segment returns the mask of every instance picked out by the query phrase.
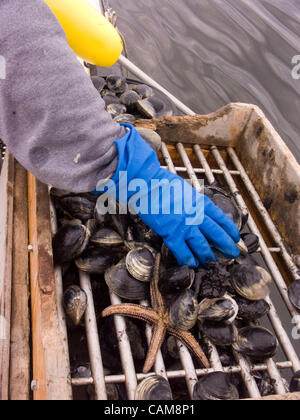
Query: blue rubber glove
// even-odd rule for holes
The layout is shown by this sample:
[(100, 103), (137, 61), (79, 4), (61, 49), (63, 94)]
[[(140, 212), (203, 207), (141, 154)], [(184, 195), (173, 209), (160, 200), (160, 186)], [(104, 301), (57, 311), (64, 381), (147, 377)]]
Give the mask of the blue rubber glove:
[[(115, 142), (119, 155), (119, 161), (117, 170), (112, 179), (106, 184), (106, 188), (102, 187), (97, 188), (97, 192), (105, 192), (108, 188), (107, 194), (113, 196), (122, 203), (131, 206), (139, 216), (151, 229), (162, 237), (166, 245), (173, 253), (179, 265), (187, 265), (191, 267), (198, 267), (200, 262), (204, 267), (207, 262), (217, 260), (211, 246), (231, 258), (237, 258), (240, 253), (236, 244), (240, 239), (239, 230), (231, 219), (207, 197), (199, 193), (184, 179), (160, 167), (159, 161), (155, 152), (142, 138), (134, 127), (128, 124), (121, 124), (130, 130), (123, 138)], [(165, 183), (169, 182), (176, 186), (176, 192), (164, 193), (162, 189), (157, 186), (159, 182)]]

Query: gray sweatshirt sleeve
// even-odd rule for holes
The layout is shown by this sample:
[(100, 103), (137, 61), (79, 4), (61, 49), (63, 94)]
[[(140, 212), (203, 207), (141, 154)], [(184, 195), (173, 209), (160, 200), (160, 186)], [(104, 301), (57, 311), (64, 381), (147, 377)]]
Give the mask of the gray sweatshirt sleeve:
[(117, 168), (118, 156), (114, 142), (126, 134), (125, 129), (112, 121), (110, 115), (106, 112), (104, 103), (95, 89), (76, 56), (68, 45), (64, 31), (51, 11), (43, 0), (0, 0), (0, 137), (18, 161), (44, 183), (74, 192), (85, 192), (94, 190), (98, 181), (111, 176)]

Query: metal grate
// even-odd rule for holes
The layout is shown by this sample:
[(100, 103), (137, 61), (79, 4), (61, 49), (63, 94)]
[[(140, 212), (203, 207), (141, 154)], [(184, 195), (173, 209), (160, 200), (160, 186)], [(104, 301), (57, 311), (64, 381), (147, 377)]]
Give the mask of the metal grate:
[[(287, 292), (287, 286), (280, 268), (279, 259), (286, 267), (291, 280), (298, 278), (297, 269), (285, 247), (284, 243), (244, 169), (234, 149), (230, 148), (220, 150), (216, 147), (203, 151), (198, 144), (188, 148), (179, 142), (174, 149), (176, 157), (173, 162), (168, 146), (163, 143), (162, 152), (162, 162), (163, 166), (173, 172), (189, 178), (196, 189), (200, 188), (199, 179), (205, 177), (208, 184), (214, 183), (217, 179), (230, 190), (240, 207), (248, 209), (244, 195), (251, 199), (250, 214), (248, 225), (249, 231), (257, 235), (260, 240), (260, 248), (258, 252), (263, 259), (266, 267), (272, 276), (276, 287), (267, 300), (271, 308), (268, 317), (280, 344), (281, 348), (280, 356), (282, 360), (269, 359), (264, 364), (252, 365), (249, 360), (238, 353), (233, 351), (236, 363), (229, 367), (223, 367), (216, 347), (207, 340), (211, 369), (196, 369), (191, 356), (187, 348), (177, 341), (182, 369), (170, 371), (166, 369), (162, 353), (158, 354), (153, 373), (143, 374), (136, 372), (129, 340), (126, 331), (126, 319), (119, 316), (114, 316), (115, 328), (119, 343), (120, 356), (123, 372), (119, 375), (111, 375), (105, 376), (101, 355), (91, 282), (88, 275), (80, 272), (80, 283), (83, 290), (88, 294), (88, 308), (86, 314), (86, 333), (92, 374), (91, 378), (71, 379), (74, 387), (94, 384), (96, 399), (107, 399), (106, 384), (125, 384), (128, 400), (133, 400), (138, 381), (143, 379), (154, 373), (161, 375), (170, 380), (177, 378), (185, 378), (186, 384), (187, 397), (192, 398), (193, 387), (200, 377), (214, 371), (223, 371), (240, 375), (250, 398), (260, 398), (261, 394), (254, 376), (255, 372), (267, 372), (272, 381), (277, 394), (287, 394), (285, 371), (294, 372), (300, 370), (300, 362), (295, 348), (287, 332), (287, 325), (292, 326), (292, 320), (300, 328), (299, 312), (291, 305)], [(255, 223), (254, 213), (259, 213), (265, 229), (273, 241), (271, 246), (266, 243), (262, 228)], [(60, 268), (56, 266), (56, 275), (59, 306), (62, 301), (62, 277)], [(285, 327), (278, 313), (278, 307), (284, 306), (289, 318)], [(52, 233), (56, 234), (57, 226), (55, 211), (51, 204), (52, 224)], [(118, 304), (122, 301), (115, 294), (110, 294), (111, 304)], [(151, 337), (151, 326), (146, 324), (146, 335), (149, 344)], [(147, 306), (148, 302), (144, 301), (140, 304)]]

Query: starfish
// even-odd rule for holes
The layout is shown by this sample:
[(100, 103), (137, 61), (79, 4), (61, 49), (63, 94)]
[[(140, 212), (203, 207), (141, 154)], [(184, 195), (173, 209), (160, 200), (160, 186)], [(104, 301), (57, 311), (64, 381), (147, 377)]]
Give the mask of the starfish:
[(118, 315), (135, 318), (146, 322), (152, 325), (152, 337), (148, 351), (147, 357), (143, 369), (143, 373), (148, 373), (151, 369), (156, 359), (156, 356), (164, 340), (167, 333), (177, 338), (191, 350), (201, 361), (205, 368), (209, 368), (210, 365), (202, 349), (191, 333), (174, 327), (171, 324), (169, 318), (169, 314), (158, 286), (161, 255), (157, 254), (154, 271), (154, 275), (150, 285), (152, 308), (147, 307), (135, 304), (130, 304), (128, 303), (110, 306), (102, 312), (102, 316), (105, 317), (113, 315)]

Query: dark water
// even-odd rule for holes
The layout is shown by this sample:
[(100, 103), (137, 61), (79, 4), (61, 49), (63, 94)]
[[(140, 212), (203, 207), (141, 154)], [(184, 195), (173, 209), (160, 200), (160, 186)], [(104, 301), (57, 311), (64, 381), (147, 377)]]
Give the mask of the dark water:
[(109, 0), (110, 5), (116, 10), (119, 17), (118, 26), (126, 39), (129, 58), (136, 64), (196, 112), (204, 114), (214, 111), (230, 102), (241, 102), (257, 104), (266, 114), (300, 162), (300, 80), (292, 79), (292, 58), (300, 53), (300, 0), (125, 0)]

